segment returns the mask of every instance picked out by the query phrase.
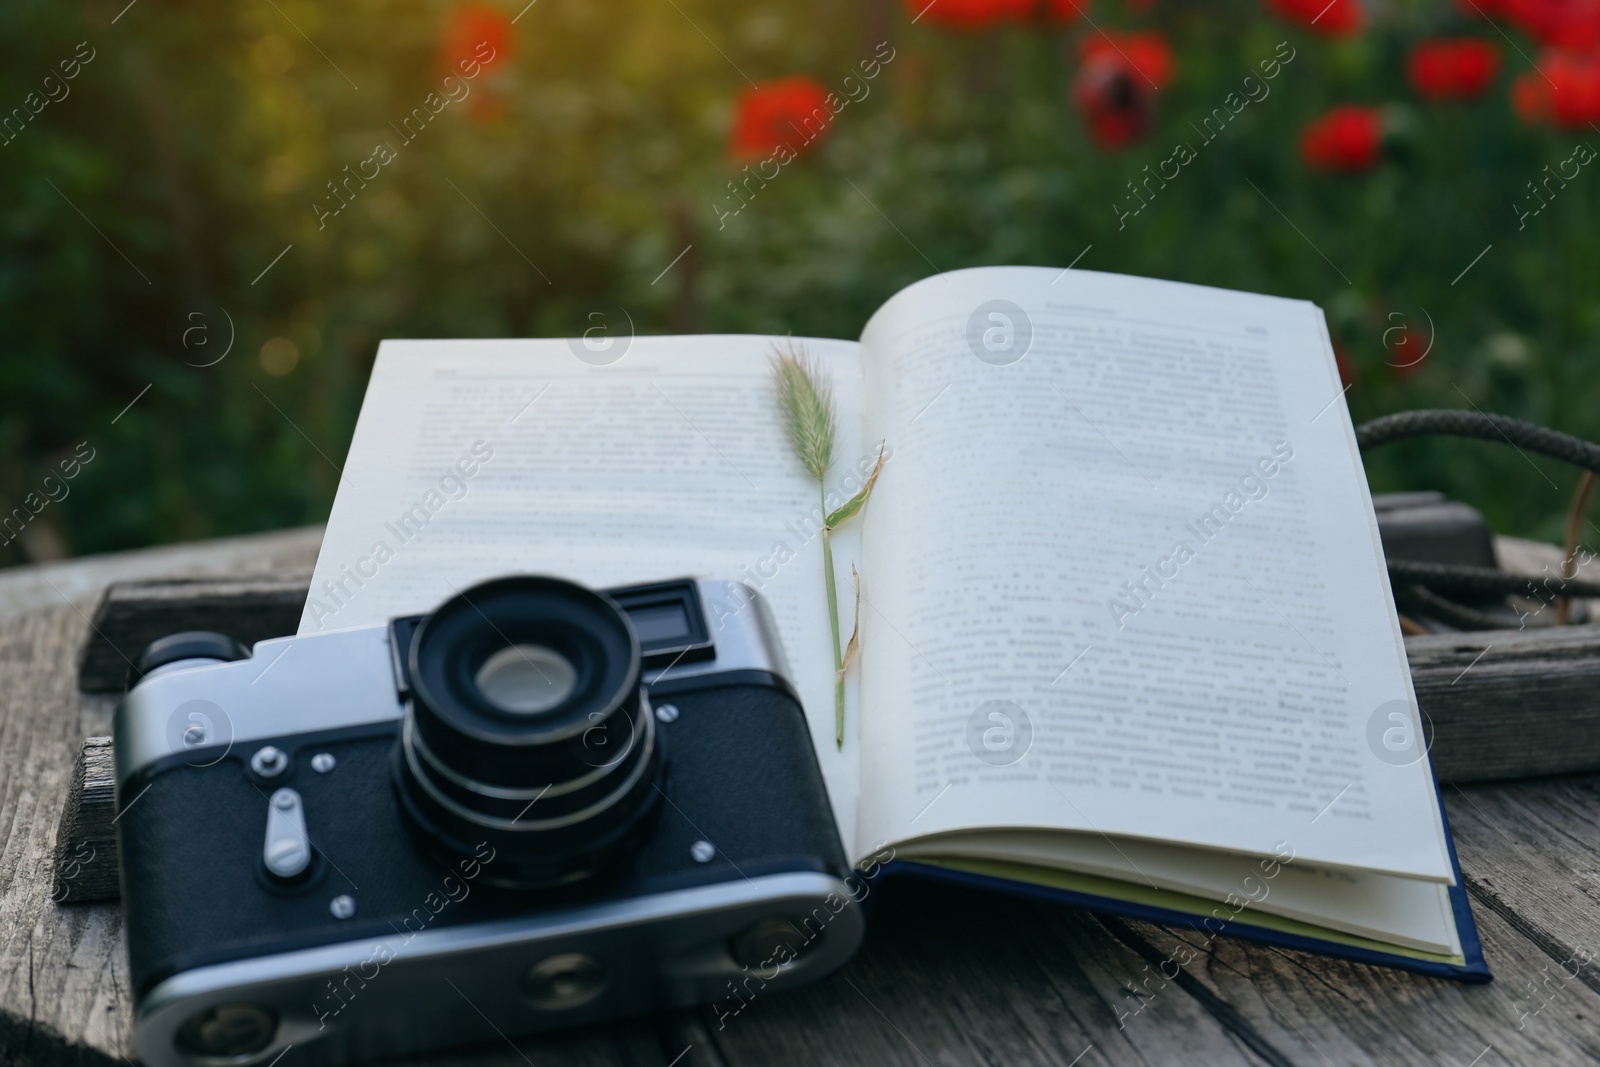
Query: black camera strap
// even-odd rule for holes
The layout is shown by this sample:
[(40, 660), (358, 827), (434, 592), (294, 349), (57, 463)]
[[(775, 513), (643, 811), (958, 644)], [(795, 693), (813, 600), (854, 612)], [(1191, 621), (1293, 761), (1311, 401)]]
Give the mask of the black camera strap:
[[(1485, 567), (1397, 560), (1388, 560), (1387, 567), (1397, 603), (1404, 610), (1414, 610), (1464, 630), (1502, 629), (1504, 621), (1457, 602), (1455, 598), (1479, 598), (1509, 594), (1545, 600), (1568, 597), (1600, 597), (1600, 584), (1556, 576), (1534, 578)], [(1600, 471), (1600, 445), (1521, 419), (1483, 412), (1442, 409), (1403, 412), (1381, 417), (1355, 428), (1357, 444), (1363, 452), (1401, 439), (1432, 436), (1451, 436), (1495, 441), (1572, 464), (1588, 472), (1574, 501), (1573, 514), (1579, 516)], [(1571, 533), (1565, 557), (1571, 559), (1575, 549)]]

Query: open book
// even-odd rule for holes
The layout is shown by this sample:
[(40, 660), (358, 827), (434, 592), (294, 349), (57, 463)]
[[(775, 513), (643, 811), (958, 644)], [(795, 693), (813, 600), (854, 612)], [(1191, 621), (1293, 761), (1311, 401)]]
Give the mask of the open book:
[(981, 268), (934, 276), (899, 292), (873, 315), (859, 342), (796, 338), (831, 378), (840, 414), (840, 449), (826, 489), (830, 509), (854, 494), (884, 446), (884, 470), (866, 510), (835, 537), (843, 627), (849, 633), (851, 563), (861, 570), (861, 656), (850, 678), (844, 749), (834, 746), (831, 640), (823, 591), (818, 490), (783, 438), (768, 362), (778, 337), (710, 336), (382, 342), (314, 576), (300, 632), (368, 624), (431, 608), (468, 583), (511, 572), (553, 573), (599, 587), (693, 575), (743, 579), (772, 604), (847, 849), (943, 877), (1024, 886), (1084, 903), (1461, 977), (1485, 975), (1428, 761), (1365, 480), (1321, 311), (1305, 302), (1078, 270)]

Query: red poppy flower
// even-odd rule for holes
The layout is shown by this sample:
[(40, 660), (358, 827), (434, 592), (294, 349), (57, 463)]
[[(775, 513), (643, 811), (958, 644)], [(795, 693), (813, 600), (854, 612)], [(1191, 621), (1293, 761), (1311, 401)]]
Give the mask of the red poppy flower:
[(1589, 50), (1600, 46), (1600, 0), (1499, 0), (1494, 13), (1499, 14), (1548, 47), (1575, 50)]
[(1095, 62), (1118, 63), (1149, 82), (1152, 88), (1162, 88), (1170, 79), (1174, 70), (1173, 49), (1160, 33), (1135, 33), (1125, 34), (1114, 31), (1097, 31), (1081, 40), (1079, 47), (1080, 56), (1086, 65)]
[(990, 28), (1003, 21), (1025, 19), (1033, 10), (1035, 0), (905, 0), (905, 9), (914, 21), (922, 21), (948, 29), (964, 31), (976, 31)]
[(1301, 153), (1307, 165), (1313, 169), (1350, 173), (1371, 169), (1379, 161), (1384, 127), (1377, 108), (1348, 105), (1334, 108), (1304, 128), (1301, 140)]
[(1388, 328), (1381, 337), (1385, 349), (1384, 362), (1394, 375), (1402, 379), (1413, 377), (1421, 372), (1432, 345), (1430, 337), (1419, 328), (1407, 324)]
[(1513, 81), (1510, 88), (1510, 97), (1513, 109), (1524, 124), (1531, 126), (1541, 125), (1550, 119), (1552, 110), (1548, 83), (1537, 72), (1529, 71), (1518, 75)]
[(1525, 72), (1515, 79), (1511, 88), (1512, 103), (1520, 118), (1530, 126), (1552, 121), (1563, 129), (1584, 129), (1591, 123), (1600, 123), (1600, 53), (1581, 54), (1558, 51), (1547, 51), (1541, 55), (1537, 70)]
[(1268, 0), (1269, 7), (1282, 18), (1305, 26), (1323, 35), (1332, 37), (1349, 36), (1359, 33), (1365, 26), (1367, 16), (1360, 0)]
[(804, 76), (794, 76), (762, 84), (744, 91), (736, 104), (734, 121), (729, 144), (730, 152), (737, 160), (765, 159), (785, 147), (794, 155), (802, 155), (814, 147), (831, 123), (832, 113), (826, 105), (827, 90), (814, 79)]
[(476, 63), (484, 67), (504, 63), (514, 52), (514, 32), (511, 16), (501, 9), (478, 3), (467, 2), (456, 5), (449, 13), (440, 36), (439, 61), (450, 73), (460, 75), (463, 63)]
[(1074, 81), (1072, 96), (1082, 114), (1091, 136), (1102, 148), (1116, 149), (1136, 140), (1149, 130), (1153, 117), (1153, 92), (1148, 85), (1124, 67), (1105, 63), (1085, 64)]
[(1411, 52), (1408, 64), (1409, 78), (1417, 92), (1426, 99), (1441, 101), (1467, 99), (1481, 95), (1490, 85), (1499, 69), (1500, 51), (1491, 41), (1469, 38), (1431, 40), (1420, 43)]
[(1076, 21), (1085, 15), (1090, 0), (1044, 0), (1044, 14), (1047, 21), (1059, 25), (1065, 25)]
[(1148, 131), (1153, 120), (1155, 91), (1170, 80), (1174, 67), (1172, 50), (1161, 34), (1123, 34), (1098, 32), (1083, 39), (1079, 47), (1083, 60), (1072, 86), (1072, 99), (1081, 111), (1092, 138), (1103, 148), (1114, 149), (1132, 142)]

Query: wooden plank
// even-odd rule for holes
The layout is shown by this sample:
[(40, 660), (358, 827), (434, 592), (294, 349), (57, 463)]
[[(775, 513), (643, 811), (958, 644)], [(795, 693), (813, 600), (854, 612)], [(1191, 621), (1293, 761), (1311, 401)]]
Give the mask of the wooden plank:
[(1470, 985), (1225, 939), (1210, 941), (1194, 930), (1096, 918), (1076, 909), (1009, 900), (992, 894), (930, 886), (884, 898), (862, 951), (836, 978), (766, 1003), (757, 997), (737, 1017), (721, 1019), (715, 1009), (705, 1012), (707, 1031), (730, 1063), (767, 1063), (790, 1057), (816, 1063), (952, 1064), (963, 1063), (1047, 1064), (1082, 1063), (1198, 1064), (1261, 1063), (1279, 1067), (1514, 1064), (1577, 1065), (1600, 1061), (1600, 996), (1581, 979), (1595, 969), (1549, 955), (1493, 910), (1477, 905), (1481, 934), (1497, 983)]
[(1596, 849), (1600, 842), (1600, 779), (1581, 778), (1495, 787), (1447, 788), (1445, 794), (1466, 878), (1479, 914), (1488, 911), (1498, 914), (1558, 963), (1584, 953), (1596, 957), (1577, 977), (1600, 994), (1600, 870)]
[(85, 739), (77, 759), (57, 835), (52, 898), (58, 904), (118, 901), (120, 893), (115, 822), (115, 771), (112, 738), (106, 735)]
[[(1419, 705), (1432, 722), (1432, 764), (1441, 782), (1469, 782), (1600, 771), (1600, 626), (1548, 627), (1554, 611), (1535, 602), (1526, 602), (1527, 629), (1406, 637), (1406, 645)], [(1532, 576), (1560, 576), (1562, 553), (1558, 546), (1518, 538), (1496, 537), (1495, 552), (1502, 569)], [(1600, 559), (1591, 559), (1579, 575), (1590, 582), (1600, 578)], [(1600, 619), (1600, 601), (1585, 601), (1592, 619)]]
[(1281, 1054), (1286, 1064), (1388, 1067), (1399, 1064), (1489, 1067), (1502, 1064), (1587, 1065), (1600, 1060), (1600, 995), (1577, 979), (1551, 986), (1546, 1011), (1531, 1014), (1540, 1004), (1524, 991), (1529, 983), (1543, 980), (1558, 964), (1493, 911), (1479, 906), (1474, 908), (1486, 955), (1497, 980), (1490, 984), (1469, 985), (1225, 939), (1208, 942), (1198, 932), (1131, 923), (1125, 925), (1132, 943), (1145, 945), (1156, 970), (1185, 943), (1195, 956), (1173, 983), (1158, 990), (1145, 1014), (1129, 1024), (1169, 1025), (1165, 1013), (1175, 989), (1214, 1000)]
[[(1596, 870), (1594, 843), (1600, 839), (1600, 778), (1447, 789), (1447, 806), (1486, 958), (1497, 980), (1489, 986), (1469, 986), (1225, 939), (1208, 943), (1198, 932), (1137, 923), (1106, 924), (1159, 971), (1172, 974), (1171, 956), (1183, 942), (1197, 957), (1171, 985), (1224, 1005), (1292, 1063), (1376, 1064), (1585, 1064), (1600, 1061), (1600, 870)], [(1150, 1003), (1161, 1010), (1166, 987)]]
[[(1588, 822), (1563, 810), (1589, 801), (1570, 783), (1464, 790), (1483, 817), (1447, 790), (1497, 985), (1470, 987), (1233, 942), (1217, 942), (1165, 988), (1144, 980), (1180, 933), (1138, 924), (1101, 922), (1080, 911), (948, 887), (911, 886), (881, 895), (865, 949), (838, 976), (794, 994), (758, 998), (731, 1020), (708, 1009), (650, 1023), (628, 1022), (523, 1044), (487, 1046), (409, 1061), (421, 1065), (644, 1063), (659, 1067), (681, 1054), (680, 1067), (719, 1067), (793, 1060), (823, 1063), (1073, 1063), (1296, 1064), (1403, 1063), (1483, 1064), (1592, 1062), (1599, 1011), (1585, 968), (1576, 979), (1559, 982), (1562, 946), (1579, 947), (1594, 929), (1573, 920), (1574, 909), (1593, 908), (1578, 843), (1597, 840)], [(0, 598), (0, 800), (0, 1063), (121, 1063), (130, 1007), (118, 912), (101, 904), (62, 909), (50, 902), (52, 833), (83, 723), (104, 714), (105, 698), (78, 698), (71, 681), (72, 651), (89, 631), (86, 608), (99, 587), (51, 568), (80, 603), (7, 613)], [(1526, 876), (1539, 885), (1507, 880), (1533, 859), (1511, 847), (1533, 811), (1557, 811), (1528, 850), (1555, 857)], [(1547, 845), (1564, 832), (1567, 852)]]
[(946, 885), (891, 881), (880, 888), (864, 947), (838, 975), (783, 996), (755, 996), (737, 1014), (713, 1006), (703, 1012), (705, 1029), (729, 1064), (790, 1062), (924, 1066), (972, 1063), (1017, 1065), (1271, 1064), (1186, 993), (1169, 997), (1161, 1025), (1136, 1025), (1126, 1017), (1137, 1001), (1123, 984), (1140, 974), (1141, 959), (1084, 911)]
[(265, 576), (279, 578), (302, 576), (309, 580), (322, 539), (321, 525), (200, 542), (191, 542), (81, 558), (52, 563), (0, 569), (0, 617), (26, 613), (37, 608), (76, 604), (88, 612), (110, 583), (177, 578), (205, 578), (238, 579)]
[(111, 584), (96, 610), (79, 666), (78, 685), (85, 692), (120, 692), (125, 689), (132, 662), (149, 643), (168, 634), (188, 630), (211, 630), (225, 633), (249, 646), (261, 640), (296, 632), (307, 594), (308, 580), (265, 577), (256, 579), (175, 579)]
[(120, 909), (103, 904), (64, 909), (52, 901), (55, 828), (79, 749), (77, 695), (70, 674), (87, 622), (71, 605), (65, 604), (8, 618), (0, 626), (0, 814), (0, 1020), (0, 1038), (8, 1055), (41, 1063), (72, 1062), (65, 1056), (118, 1057), (127, 1050), (128, 978)]
[(1432, 728), (1431, 760), (1440, 782), (1473, 782), (1600, 770), (1600, 626), (1574, 626), (1536, 631), (1491, 631), (1406, 637), (1406, 646), (1418, 701)]
[[(423, 1056), (384, 1060), (384, 1067), (526, 1067), (532, 1064), (542, 1067), (667, 1067), (659, 1037), (646, 1022), (624, 1021), (612, 1026), (588, 1028), (543, 1036), (538, 1039), (513, 1041), (509, 1039), (477, 1045), (443, 1050)], [(686, 1067), (686, 1059), (675, 1066)]]
[[(120, 908), (110, 904), (59, 905), (52, 899), (59, 820), (87, 721), (102, 720), (106, 699), (79, 695), (74, 671), (89, 628), (89, 612), (119, 570), (101, 559), (42, 568), (49, 580), (38, 598), (40, 575), (0, 574), (0, 1065), (23, 1067), (126, 1064), (131, 1056), (131, 997)], [(663, 1067), (662, 1038), (647, 1019), (522, 1042), (516, 1048), (488, 1046), (414, 1062), (430, 1066), (505, 1067), (623, 1064)], [(209, 545), (201, 560), (216, 573), (250, 573), (259, 559), (303, 555), (304, 533), (290, 532), (288, 549), (269, 538), (242, 539), (230, 547), (231, 561)], [(154, 550), (155, 561), (131, 553), (118, 564), (133, 575), (180, 567), (183, 554)], [(25, 608), (14, 609), (6, 593), (19, 590)]]

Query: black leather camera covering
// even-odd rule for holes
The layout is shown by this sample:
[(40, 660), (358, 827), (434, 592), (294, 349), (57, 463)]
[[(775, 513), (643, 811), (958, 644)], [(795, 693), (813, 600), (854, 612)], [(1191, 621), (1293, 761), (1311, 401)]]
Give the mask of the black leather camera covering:
[[(357, 939), (388, 937), (425, 923), (430, 930), (775, 873), (812, 870), (844, 878), (849, 873), (801, 707), (784, 687), (697, 679), (694, 690), (652, 693), (657, 704), (671, 702), (681, 711), (675, 722), (659, 724), (667, 759), (663, 803), (655, 832), (632, 862), (605, 879), (559, 890), (513, 891), (491, 885), (492, 858), (471, 878), (431, 857), (403, 826), (391, 774), (400, 722), (270, 740), (291, 755), (291, 770), (267, 782), (252, 775), (248, 759), (265, 741), (238, 744), (213, 766), (191, 766), (215, 759), (215, 751), (195, 750), (128, 783), (124, 803), (149, 786), (118, 820), (132, 979), (138, 997), (167, 977), (195, 967)], [(303, 883), (279, 887), (265, 874), (262, 853), (269, 795), (285, 785), (301, 793), (316, 860)], [(329, 901), (346, 893), (358, 902), (355, 917), (341, 921), (330, 914)], [(707, 864), (691, 859), (691, 844), (708, 839), (718, 852)], [(328, 774), (313, 771), (310, 758), (323, 751), (338, 761)]]

